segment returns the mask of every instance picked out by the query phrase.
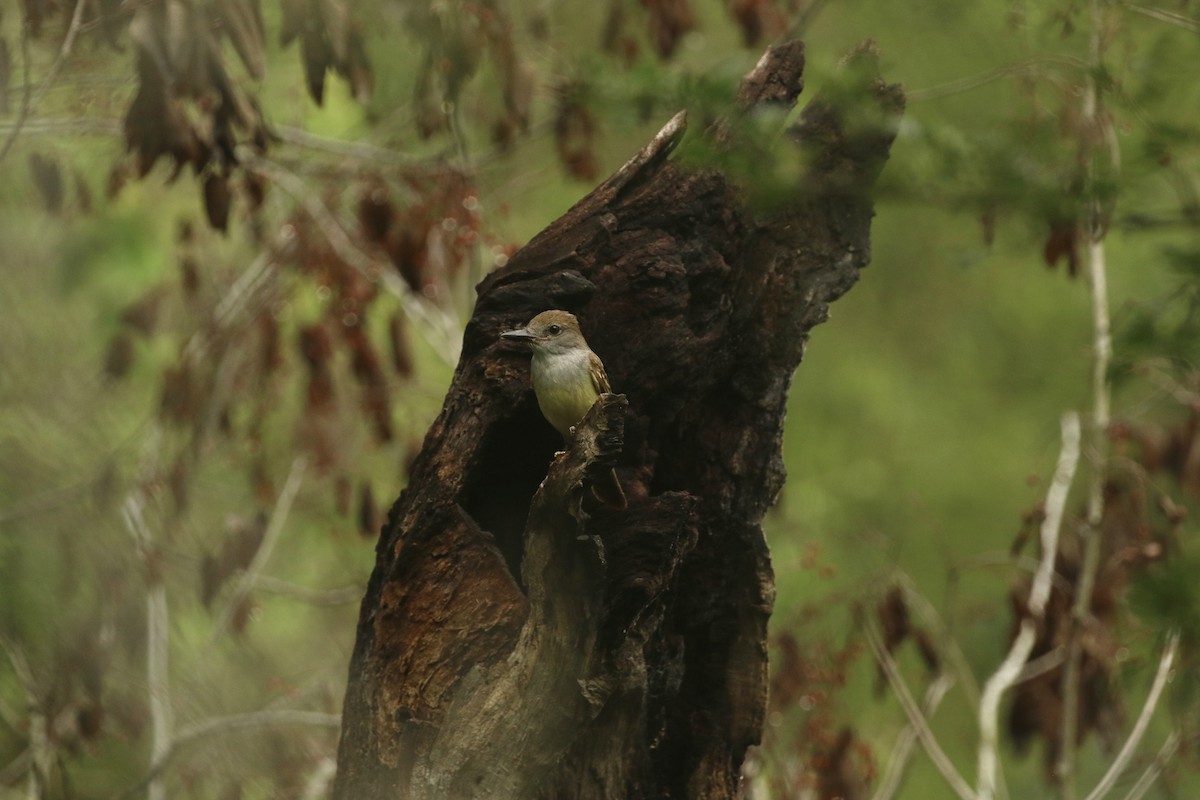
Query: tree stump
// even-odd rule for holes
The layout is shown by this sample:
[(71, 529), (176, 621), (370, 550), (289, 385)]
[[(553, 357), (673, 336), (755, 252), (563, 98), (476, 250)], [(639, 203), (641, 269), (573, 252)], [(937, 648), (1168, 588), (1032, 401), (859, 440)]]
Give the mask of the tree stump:
[[(869, 258), (870, 192), (885, 161), (904, 102), (900, 88), (882, 82), (869, 44), (848, 58), (839, 84), (809, 104), (790, 129), (781, 122), (802, 89), (803, 44), (796, 41), (770, 49), (744, 80), (728, 114), (694, 137), (722, 163), (750, 157), (750, 171), (669, 157), (686, 132), (680, 113), (636, 156), (481, 283), (451, 388), (378, 542), (376, 564), (362, 604), (344, 709), (335, 798), (726, 798), (738, 795), (744, 754), (760, 739), (767, 691), (767, 629), (775, 583), (760, 521), (784, 483), (781, 442), (788, 388), (811, 328), (826, 319), (828, 304), (848, 290)], [(620, 395), (603, 395), (582, 423), (567, 451), (535, 405), (524, 349), (497, 337), (549, 307), (573, 311)], [(615, 464), (629, 498), (627, 510), (597, 506), (583, 489), (588, 474)], [(798, 166), (782, 202), (752, 203), (782, 148)], [(777, 121), (777, 150), (760, 147), (764, 122)]]

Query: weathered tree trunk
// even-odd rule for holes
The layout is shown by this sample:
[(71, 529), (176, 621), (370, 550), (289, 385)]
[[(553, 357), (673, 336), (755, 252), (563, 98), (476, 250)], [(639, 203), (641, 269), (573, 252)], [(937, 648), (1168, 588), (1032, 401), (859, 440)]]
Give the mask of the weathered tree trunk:
[[(783, 202), (747, 209), (756, 181), (779, 170), (752, 131), (784, 115), (759, 115), (757, 106), (791, 107), (801, 88), (803, 45), (797, 42), (771, 49), (743, 83), (734, 112), (699, 135), (710, 151), (754, 164), (761, 172), (736, 176), (709, 166), (686, 167), (668, 157), (685, 132), (680, 114), (643, 151), (482, 282), (453, 383), (377, 546), (377, 563), (363, 601), (346, 697), (335, 798), (723, 798), (737, 795), (745, 750), (760, 740), (767, 686), (767, 625), (775, 591), (761, 520), (785, 479), (780, 454), (787, 391), (810, 329), (826, 318), (828, 304), (850, 288), (869, 259), (870, 191), (886, 158), (904, 96), (878, 79), (868, 47), (849, 58), (840, 89), (809, 104), (796, 126), (778, 134), (801, 167)], [(497, 336), (549, 307), (573, 310), (620, 395), (604, 395), (580, 426), (568, 453), (554, 455), (562, 440), (541, 417), (530, 389), (526, 353)], [(626, 511), (594, 506), (581, 488), (587, 473), (615, 462), (630, 501)]]

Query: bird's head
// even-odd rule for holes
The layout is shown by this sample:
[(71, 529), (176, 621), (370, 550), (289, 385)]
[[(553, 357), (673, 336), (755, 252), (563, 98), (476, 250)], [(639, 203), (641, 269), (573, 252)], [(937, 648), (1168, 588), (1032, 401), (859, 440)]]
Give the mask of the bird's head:
[(539, 352), (549, 355), (568, 352), (578, 349), (587, 349), (587, 345), (576, 318), (568, 312), (560, 310), (549, 310), (536, 315), (524, 328), (503, 332), (501, 338), (528, 343), (535, 353)]

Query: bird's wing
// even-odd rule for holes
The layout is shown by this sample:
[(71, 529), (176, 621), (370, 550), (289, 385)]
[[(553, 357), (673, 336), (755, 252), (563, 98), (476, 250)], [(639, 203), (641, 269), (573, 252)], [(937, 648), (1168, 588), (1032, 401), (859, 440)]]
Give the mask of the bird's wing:
[(604, 393), (611, 392), (611, 387), (602, 362), (598, 356), (593, 352), (589, 352), (589, 363), (591, 376), (593, 384), (597, 393)]

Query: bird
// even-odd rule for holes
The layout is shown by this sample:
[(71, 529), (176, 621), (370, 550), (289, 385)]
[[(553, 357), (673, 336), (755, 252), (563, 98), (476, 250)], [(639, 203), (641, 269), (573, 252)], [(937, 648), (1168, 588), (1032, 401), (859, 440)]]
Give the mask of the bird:
[[(564, 310), (549, 310), (538, 314), (523, 328), (500, 333), (502, 339), (527, 343), (532, 352), (531, 379), (538, 405), (545, 419), (569, 442), (573, 430), (602, 393), (611, 392), (611, 386), (602, 361), (588, 346), (576, 317)], [(614, 469), (607, 476), (592, 486), (593, 494), (615, 508), (625, 508), (626, 500)]]

